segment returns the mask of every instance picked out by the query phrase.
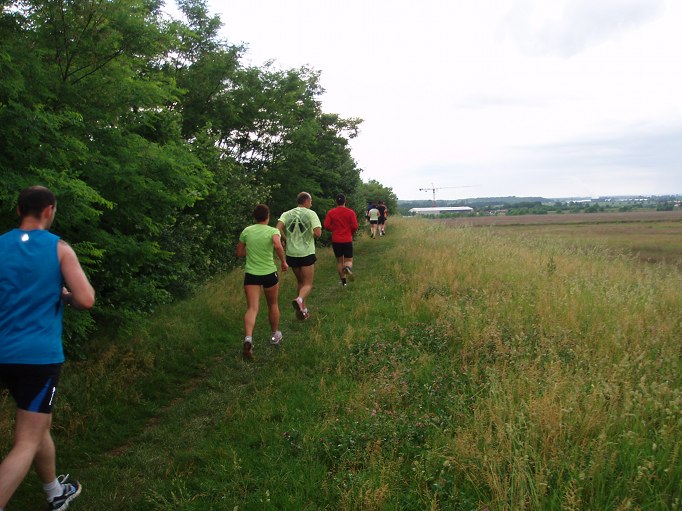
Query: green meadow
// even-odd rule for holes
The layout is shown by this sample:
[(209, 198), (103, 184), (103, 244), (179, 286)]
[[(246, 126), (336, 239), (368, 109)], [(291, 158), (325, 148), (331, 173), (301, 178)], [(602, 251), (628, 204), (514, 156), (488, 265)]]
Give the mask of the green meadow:
[[(73, 510), (231, 510), (673, 510), (682, 508), (682, 273), (678, 264), (645, 264), (630, 252), (598, 243), (573, 243), (570, 236), (504, 236), (493, 228), (451, 225), (417, 218), (391, 218), (386, 237), (371, 240), (364, 231), (355, 244), (355, 280), (346, 290), (339, 286), (331, 248), (319, 249), (310, 321), (298, 322), (290, 305), (295, 289), (294, 274), (283, 274), (280, 296), (284, 342), (279, 348), (268, 345), (269, 329), (263, 303), (256, 328), (253, 363), (241, 359), (242, 321), (245, 305), (239, 269), (211, 282), (190, 299), (165, 308), (115, 338), (96, 338), (88, 348), (88, 360), (66, 363), (53, 422), (60, 470), (83, 482), (83, 495), (71, 505)], [(7, 509), (30, 511), (44, 508), (38, 477), (30, 474)], [(11, 442), (12, 401), (0, 393), (0, 448), (5, 452)]]
[(445, 221), (460, 226), (465, 225), (492, 226), (498, 234), (514, 237), (560, 238), (574, 245), (581, 245), (585, 247), (596, 245), (607, 247), (621, 253), (631, 253), (643, 262), (675, 264), (682, 270), (682, 211), (637, 211), (622, 213), (562, 214), (512, 216), (497, 216), (449, 219)]

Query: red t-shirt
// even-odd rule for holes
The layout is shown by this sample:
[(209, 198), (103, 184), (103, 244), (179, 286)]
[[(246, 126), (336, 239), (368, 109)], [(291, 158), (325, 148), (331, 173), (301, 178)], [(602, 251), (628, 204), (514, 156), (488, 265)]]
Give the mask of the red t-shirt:
[(338, 206), (328, 211), (324, 221), (324, 228), (332, 232), (332, 242), (343, 243), (352, 242), (352, 236), (358, 228), (358, 222), (355, 212), (350, 208), (343, 206)]

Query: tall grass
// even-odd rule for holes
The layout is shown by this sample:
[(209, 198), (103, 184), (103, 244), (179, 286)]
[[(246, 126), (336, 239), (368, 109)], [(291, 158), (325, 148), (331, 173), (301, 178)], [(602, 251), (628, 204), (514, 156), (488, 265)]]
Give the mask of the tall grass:
[(664, 267), (639, 267), (626, 257), (617, 257), (603, 249), (571, 251), (569, 244), (526, 243), (493, 237), (494, 232), (467, 228), (451, 231), (436, 225), (413, 225), (420, 234), (421, 250), (400, 249), (396, 257), (410, 260), (410, 278), (418, 284), (405, 294), (404, 304), (416, 314), (423, 310), (453, 335), (452, 365), (481, 390), (464, 413), (455, 433), (440, 438), (451, 475), (462, 479), (495, 509), (632, 509), (672, 509), (680, 505), (682, 468), (679, 458), (682, 419), (680, 355), (682, 289), (679, 271)]
[[(55, 423), (61, 462), (84, 481), (85, 492), (73, 508), (137, 510), (234, 510), (291, 509), (368, 510), (679, 509), (682, 496), (682, 350), (682, 276), (677, 268), (639, 265), (633, 259), (597, 247), (577, 248), (562, 240), (498, 237), (490, 228), (454, 228), (420, 219), (391, 219), (388, 236), (374, 240), (363, 236), (356, 244), (356, 281), (346, 290), (337, 285), (333, 257), (328, 249), (320, 250), (309, 323), (297, 323), (287, 305), (294, 292), (293, 275), (284, 277), (281, 291), (283, 346), (274, 349), (265, 342), (268, 332), (264, 309), (256, 326), (255, 363), (244, 363), (239, 354), (244, 306), (240, 271), (216, 280), (193, 299), (165, 309), (131, 337), (96, 343), (89, 361), (67, 365)], [(33, 479), (21, 488), (14, 508), (30, 509), (40, 491)], [(5, 404), (4, 422), (11, 407)]]

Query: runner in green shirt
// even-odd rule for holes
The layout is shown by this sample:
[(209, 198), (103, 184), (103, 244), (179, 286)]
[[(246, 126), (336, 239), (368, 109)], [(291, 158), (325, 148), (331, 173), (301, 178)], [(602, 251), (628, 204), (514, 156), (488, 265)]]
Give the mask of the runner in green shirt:
[(278, 297), (279, 281), (272, 252), (276, 253), (281, 262), (282, 273), (287, 271), (288, 267), (278, 229), (269, 226), (270, 213), (267, 205), (259, 204), (254, 211), (254, 217), (257, 223), (245, 228), (240, 235), (237, 247), (237, 257), (246, 257), (244, 287), (247, 303), (247, 310), (244, 317), (245, 335), (243, 346), (243, 355), (247, 360), (252, 360), (253, 333), (259, 306), (260, 290), (262, 286), (268, 304), (269, 320), (271, 328), (271, 344), (278, 345), (282, 339), (282, 333), (279, 329), (279, 318)]
[(297, 296), (292, 302), (298, 319), (303, 320), (308, 319), (309, 313), (305, 300), (312, 290), (316, 257), (315, 252), (315, 239), (321, 237), (321, 223), (316, 213), (310, 209), (312, 205), (312, 196), (306, 192), (300, 192), (297, 197), (297, 207), (283, 213), (278, 220), (277, 225), (286, 246), (286, 261), (293, 271), (297, 279)]

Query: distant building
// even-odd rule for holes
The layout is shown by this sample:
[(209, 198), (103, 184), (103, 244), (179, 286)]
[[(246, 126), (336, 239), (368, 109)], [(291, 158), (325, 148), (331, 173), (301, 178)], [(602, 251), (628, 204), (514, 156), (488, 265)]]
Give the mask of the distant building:
[(415, 208), (411, 208), (408, 212), (412, 214), (421, 215), (438, 215), (444, 213), (464, 213), (473, 212), (473, 208), (465, 206), (459, 207), (435, 207)]

